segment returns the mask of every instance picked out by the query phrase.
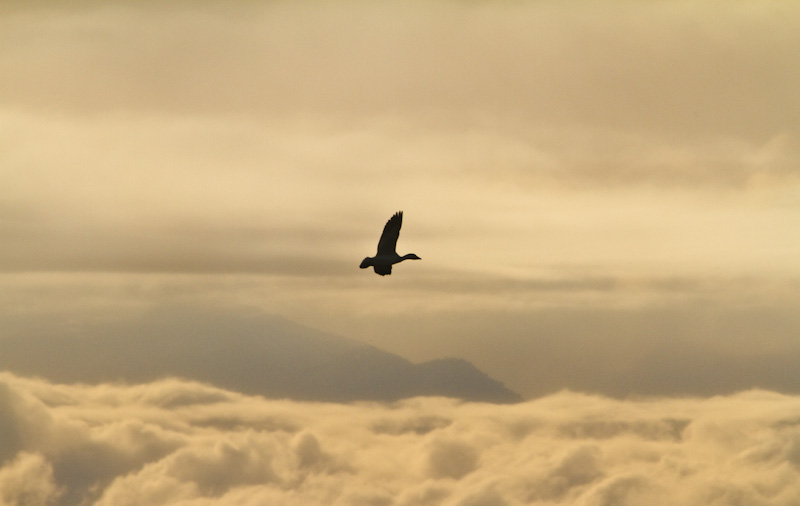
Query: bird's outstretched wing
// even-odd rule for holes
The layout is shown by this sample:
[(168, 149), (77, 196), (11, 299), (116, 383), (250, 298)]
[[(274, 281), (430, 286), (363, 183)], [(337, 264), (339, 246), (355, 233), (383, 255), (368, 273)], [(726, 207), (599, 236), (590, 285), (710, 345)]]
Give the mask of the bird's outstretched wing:
[(396, 245), (402, 224), (402, 218), (403, 214), (401, 210), (392, 216), (387, 222), (385, 226), (381, 237), (378, 244), (377, 255), (390, 255), (396, 253)]

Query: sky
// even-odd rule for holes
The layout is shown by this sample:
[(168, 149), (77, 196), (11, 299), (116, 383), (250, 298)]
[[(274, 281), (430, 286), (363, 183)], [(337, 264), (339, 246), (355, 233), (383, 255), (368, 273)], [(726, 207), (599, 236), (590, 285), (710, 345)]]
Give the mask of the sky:
[[(330, 404), (268, 399), (176, 378), (140, 384), (60, 384), (0, 371), (0, 506), (287, 505), (599, 506), (649, 504), (790, 506), (799, 503), (800, 339), (800, 3), (790, 1), (456, 0), (414, 1), (99, 1), (5, 0), (0, 8), (0, 337), (33, 338), (47, 328), (70, 340), (92, 329), (153, 328), (178, 322), (187, 337), (201, 323), (282, 319), (375, 346), (416, 362), (448, 357), (468, 360), (527, 400), (501, 406), (423, 397), (392, 403)], [(397, 251), (420, 255), (384, 278), (357, 266), (373, 253), (385, 221), (399, 209), (405, 213)]]
[[(276, 2), (51, 2), (3, 1), (0, 17), (0, 311), (9, 332), (23, 333), (31, 320), (75, 329), (98, 320), (145, 317), (158, 307), (211, 308), (228, 316), (255, 310), (377, 346), (415, 361), (454, 356), (464, 358), (528, 398), (568, 389), (613, 396), (729, 393), (751, 387), (800, 391), (794, 379), (764, 379), (777, 361), (800, 357), (800, 94), (800, 5), (794, 2), (590, 1)], [(374, 253), (383, 224), (397, 210), (405, 211), (398, 252), (418, 254), (423, 260), (399, 264), (387, 278), (357, 269), (361, 259)], [(684, 367), (698, 373), (683, 379)]]

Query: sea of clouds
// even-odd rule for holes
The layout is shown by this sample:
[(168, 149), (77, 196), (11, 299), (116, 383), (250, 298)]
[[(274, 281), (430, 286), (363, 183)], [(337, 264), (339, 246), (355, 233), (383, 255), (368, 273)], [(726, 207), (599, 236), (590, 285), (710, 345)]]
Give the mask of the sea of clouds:
[(130, 505), (295, 505), (446, 506), (561, 505), (599, 506), (650, 505), (800, 505), (800, 397), (755, 390), (729, 396), (708, 398), (621, 400), (564, 392), (515, 405), (465, 403), (445, 398), (417, 398), (391, 404), (352, 404), (306, 403), (247, 396), (192, 382), (169, 380), (140, 385), (59, 385), (0, 372), (0, 505), (57, 505), (125, 506)]

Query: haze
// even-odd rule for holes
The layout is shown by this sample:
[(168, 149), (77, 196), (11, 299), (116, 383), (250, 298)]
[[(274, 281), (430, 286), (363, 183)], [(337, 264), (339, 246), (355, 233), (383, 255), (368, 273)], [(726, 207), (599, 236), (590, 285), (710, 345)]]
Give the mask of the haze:
[[(10, 0), (0, 5), (0, 325), (3, 335), (25, 340), (55, 328), (65, 340), (121, 322), (143, 322), (156, 313), (193, 329), (193, 313), (230, 320), (259, 313), (367, 343), (415, 362), (451, 357), (469, 361), (529, 400), (545, 395), (629, 407), (640, 417), (642, 406), (626, 399), (652, 396), (652, 409), (665, 414), (688, 395), (697, 399), (678, 407), (677, 450), (644, 480), (658, 487), (597, 489), (626, 474), (635, 448), (558, 446), (548, 460), (526, 461), (541, 471), (540, 482), (496, 481), (507, 469), (482, 453), (492, 445), (473, 429), (472, 403), (461, 413), (467, 437), (436, 426), (410, 443), (423, 471), (398, 478), (384, 492), (398, 504), (621, 504), (629, 490), (671, 490), (682, 475), (723, 463), (758, 482), (739, 494), (688, 488), (681, 504), (797, 504), (796, 455), (777, 448), (794, 443), (797, 434), (790, 416), (749, 420), (750, 407), (798, 415), (800, 324), (800, 3), (785, 1), (484, 1), (176, 2)], [(114, 492), (159, 471), (193, 489), (155, 499), (132, 498), (130, 504), (207, 504), (263, 479), (290, 489), (288, 475), (251, 475), (228, 482), (210, 466), (187, 478), (161, 469), (202, 430), (187, 422), (185, 436), (164, 433), (160, 414), (140, 417), (132, 442), (152, 437), (160, 451), (145, 452), (106, 475), (89, 470), (77, 482), (59, 473), (80, 454), (49, 452), (33, 437), (0, 449), (0, 485), (38, 468), (41, 503), (125, 504)], [(340, 478), (370, 466), (341, 462), (357, 450), (332, 437), (314, 455), (339, 455), (314, 468), (340, 494), (298, 496), (310, 504), (394, 504), (376, 493), (351, 497)], [(358, 268), (361, 259), (374, 253), (383, 224), (399, 209), (405, 212), (398, 253), (416, 252), (423, 260), (402, 263), (386, 278)], [(732, 442), (757, 425), (765, 439), (684, 452), (681, 444), (697, 434), (693, 419), (718, 419), (728, 409)], [(84, 408), (107, 421), (120, 414), (75, 393), (68, 428), (92, 423)], [(303, 429), (321, 441), (323, 430), (305, 422), (296, 422), (294, 435), (266, 445), (315, 447)], [(8, 390), (27, 400), (30, 384), (45, 390), (79, 388), (7, 375)], [(429, 463), (441, 435), (446, 452), (473, 463), (464, 468)], [(551, 472), (575, 450), (581, 478), (559, 478)], [(403, 485), (421, 480), (453, 480), (413, 491)], [(247, 420), (213, 437), (240, 437)], [(509, 416), (523, 418), (540, 400), (530, 400)], [(60, 404), (45, 393), (42, 419)], [(480, 488), (458, 487), (465, 476), (479, 477)], [(715, 475), (699, 473), (696, 480), (713, 484)], [(439, 409), (412, 409), (424, 418)], [(161, 388), (157, 383), (114, 388)], [(251, 504), (280, 500), (265, 494)], [(246, 404), (273, 401), (236, 397)]]

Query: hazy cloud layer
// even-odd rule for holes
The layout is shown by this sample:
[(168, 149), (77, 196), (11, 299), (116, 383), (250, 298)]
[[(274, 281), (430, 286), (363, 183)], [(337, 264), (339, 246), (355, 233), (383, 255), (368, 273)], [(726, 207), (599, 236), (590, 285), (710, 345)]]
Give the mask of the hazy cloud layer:
[[(613, 396), (638, 395), (715, 395), (756, 387), (791, 393), (800, 393), (797, 365), (800, 361), (800, 301), (797, 282), (787, 280), (760, 287), (747, 278), (738, 281), (677, 279), (643, 280), (634, 285), (624, 279), (544, 280), (495, 282), (482, 276), (450, 282), (431, 272), (398, 277), (390, 283), (373, 284), (373, 280), (333, 276), (322, 287), (316, 277), (162, 275), (17, 274), (0, 276), (0, 319), (3, 323), (3, 337), (15, 338), (29, 354), (41, 349), (40, 363), (55, 363), (52, 373), (65, 368), (44, 337), (54, 340), (96, 339), (98, 347), (120, 357), (130, 345), (146, 354), (146, 341), (168, 334), (173, 357), (163, 362), (160, 374), (198, 367), (192, 353), (215, 342), (235, 346), (234, 334), (263, 344), (283, 330), (275, 329), (266, 313), (282, 315), (306, 326), (373, 345), (419, 363), (448, 356), (464, 358), (524, 397), (544, 395), (565, 388)], [(90, 371), (109, 367), (101, 352), (96, 350), (65, 369)], [(248, 373), (254, 385), (265, 381), (257, 360), (249, 369), (235, 368), (236, 375)], [(186, 354), (176, 353), (181, 347), (192, 351)], [(244, 353), (233, 348), (227, 356)], [(85, 370), (78, 364), (88, 360)]]
[[(426, 244), (428, 263), (460, 251), (462, 265), (481, 270), (530, 269), (531, 265), (628, 263), (631, 256), (649, 258), (667, 250), (680, 266), (694, 260), (698, 244), (706, 250), (705, 258), (733, 251), (736, 260), (756, 242), (764, 245), (757, 257), (733, 264), (733, 270), (753, 270), (755, 265), (787, 265), (800, 246), (787, 225), (799, 217), (796, 201), (800, 155), (798, 123), (800, 77), (793, 59), (800, 49), (800, 8), (792, 2), (575, 2), (319, 2), (309, 6), (286, 2), (214, 2), (11, 3), (0, 17), (0, 130), (3, 150), (0, 228), (6, 243), (0, 256), (2, 270), (332, 274), (344, 271), (354, 248), (375, 249), (375, 234), (386, 214), (404, 208), (415, 225), (404, 232), (405, 245)], [(520, 260), (544, 243), (549, 247), (529, 264)]]
[(627, 130), (641, 127), (678, 134), (701, 133), (748, 135), (796, 129), (798, 72), (792, 62), (799, 46), (798, 7), (795, 3), (746, 1), (734, 3), (677, 1), (640, 4), (626, 1), (577, 2), (391, 2), (338, 1), (300, 5), (289, 2), (232, 2), (223, 6), (209, 2), (91, 4), (86, 9), (62, 8), (50, 1), (48, 9), (13, 10), (4, 17), (6, 40), (1, 59), (8, 75), (1, 87), (6, 104), (84, 112), (106, 111), (110, 109), (257, 114), (329, 113), (341, 116), (422, 113), (450, 122), (479, 115), (500, 115), (538, 124), (581, 123)]
[(350, 405), (297, 403), (248, 397), (200, 384), (170, 381), (134, 386), (111, 385), (85, 386), (55, 385), (5, 374), (0, 375), (0, 499), (9, 506), (77, 505), (245, 505), (249, 504), (322, 505), (535, 505), (616, 506), (628, 504), (788, 506), (800, 500), (800, 477), (798, 452), (800, 400), (764, 391), (752, 391), (726, 397), (627, 401), (563, 393), (512, 406), (464, 404), (441, 398), (418, 398), (391, 405), (365, 404)]

